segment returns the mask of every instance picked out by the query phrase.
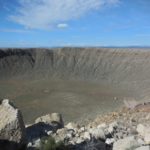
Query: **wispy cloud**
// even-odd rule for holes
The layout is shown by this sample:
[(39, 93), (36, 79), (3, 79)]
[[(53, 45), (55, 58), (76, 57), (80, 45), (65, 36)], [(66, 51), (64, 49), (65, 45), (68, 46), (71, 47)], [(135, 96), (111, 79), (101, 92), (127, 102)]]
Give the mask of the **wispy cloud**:
[(3, 9), (5, 9), (6, 11), (10, 11), (10, 8), (5, 5), (4, 4)]
[(16, 33), (27, 33), (32, 32), (28, 30), (16, 29), (0, 29), (0, 32), (6, 32), (11, 33), (9, 32)]
[(89, 12), (93, 10), (97, 10), (103, 8), (107, 6), (110, 6), (118, 4), (120, 0), (18, 0), (19, 4), (20, 4), (16, 10), (17, 10), (14, 15), (9, 16), (10, 19), (28, 28), (44, 29), (48, 29), (56, 26), (60, 23), (63, 22), (82, 17), (83, 16)]
[(65, 23), (61, 23), (57, 25), (57, 28), (64, 29), (64, 28), (68, 28), (69, 26), (69, 25)]

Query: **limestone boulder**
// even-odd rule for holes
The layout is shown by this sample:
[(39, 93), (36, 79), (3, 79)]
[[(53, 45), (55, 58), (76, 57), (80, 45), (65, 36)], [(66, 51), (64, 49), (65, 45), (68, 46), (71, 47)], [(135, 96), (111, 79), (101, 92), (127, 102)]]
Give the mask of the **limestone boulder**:
[(150, 127), (149, 126), (145, 126), (141, 124), (138, 124), (137, 126), (137, 130), (138, 134), (142, 136), (145, 142), (145, 144), (150, 144)]
[(63, 128), (64, 126), (64, 124), (61, 114), (57, 113), (51, 113), (53, 114), (48, 114), (44, 116), (42, 116), (36, 119), (35, 122), (35, 123), (39, 123), (42, 122), (46, 124), (48, 124), (52, 126), (55, 126), (57, 128)]
[(141, 147), (134, 149), (137, 150), (150, 150), (150, 146), (141, 146)]
[(25, 147), (26, 143), (25, 124), (24, 126), (23, 118), (21, 113), (9, 100), (5, 99), (0, 103), (0, 148), (4, 150), (14, 150)]
[(134, 136), (129, 136), (131, 137), (127, 137), (123, 139), (120, 139), (114, 143), (113, 148), (113, 150), (132, 150), (138, 147), (139, 147), (139, 143), (135, 140)]
[(55, 136), (55, 140), (58, 142), (59, 141), (63, 141), (67, 138), (68, 132), (67, 128), (61, 128), (63, 129), (58, 129)]
[(90, 132), (91, 136), (95, 138), (96, 139), (100, 139), (105, 140), (106, 138), (104, 131), (100, 128), (93, 128), (89, 130), (91, 131)]
[(75, 123), (71, 122), (70, 122), (65, 126), (67, 129), (71, 129), (75, 130), (79, 129), (79, 125)]

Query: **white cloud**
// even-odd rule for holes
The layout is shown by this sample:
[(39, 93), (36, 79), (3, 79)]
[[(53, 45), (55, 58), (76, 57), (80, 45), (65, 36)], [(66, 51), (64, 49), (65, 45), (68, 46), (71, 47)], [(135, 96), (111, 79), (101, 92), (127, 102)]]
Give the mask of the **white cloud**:
[(60, 23), (61, 22), (63, 22), (78, 18), (83, 16), (89, 12), (90, 11), (97, 10), (109, 5), (113, 5), (117, 4), (120, 0), (18, 0), (19, 4), (20, 4), (16, 10), (17, 10), (15, 14), (8, 17), (12, 20), (28, 28), (44, 29), (48, 29), (53, 27)]
[(69, 25), (65, 23), (61, 23), (57, 25), (57, 28), (61, 28), (61, 29), (69, 27)]

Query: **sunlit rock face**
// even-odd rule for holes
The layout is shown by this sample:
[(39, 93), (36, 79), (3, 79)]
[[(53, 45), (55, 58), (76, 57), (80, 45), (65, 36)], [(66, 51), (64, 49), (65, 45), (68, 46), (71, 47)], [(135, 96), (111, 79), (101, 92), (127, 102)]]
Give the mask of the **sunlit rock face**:
[(6, 150), (10, 150), (8, 149), (14, 150), (19, 149), (25, 147), (26, 143), (26, 138), (25, 127), (22, 116), (21, 112), (8, 100), (6, 99), (2, 101), (1, 100), (0, 109), (0, 145), (1, 149)]

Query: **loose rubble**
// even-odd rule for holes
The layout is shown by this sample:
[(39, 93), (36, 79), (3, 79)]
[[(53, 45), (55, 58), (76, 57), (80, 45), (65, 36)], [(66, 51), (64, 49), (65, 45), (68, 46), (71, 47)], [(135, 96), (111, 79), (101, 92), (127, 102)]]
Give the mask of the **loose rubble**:
[[(65, 145), (69, 146), (70, 150), (94, 150), (92, 149), (99, 150), (150, 150), (150, 109), (147, 108), (150, 107), (149, 103), (137, 107), (131, 108), (124, 108), (118, 111), (98, 117), (94, 120), (85, 125), (80, 125), (76, 123), (71, 122), (65, 125), (64, 124), (62, 116), (58, 113), (48, 114), (44, 116), (37, 118), (34, 124), (26, 126), (27, 149), (40, 148), (40, 144), (43, 137), (47, 137), (50, 136), (54, 138), (56, 142), (62, 141)], [(0, 126), (0, 131), (2, 131), (2, 122), (1, 121)], [(6, 105), (4, 104), (8, 101), (4, 100), (1, 105)], [(11, 137), (8, 137), (9, 141), (11, 141)]]

